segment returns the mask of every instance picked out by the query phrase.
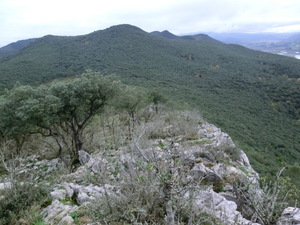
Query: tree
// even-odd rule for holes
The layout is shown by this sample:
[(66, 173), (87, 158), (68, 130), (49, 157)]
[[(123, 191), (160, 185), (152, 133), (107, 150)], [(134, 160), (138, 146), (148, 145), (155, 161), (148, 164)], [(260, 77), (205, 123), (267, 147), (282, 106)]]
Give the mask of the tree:
[(146, 106), (148, 102), (147, 95), (147, 93), (145, 89), (139, 87), (129, 86), (123, 86), (118, 96), (118, 98), (116, 102), (116, 107), (121, 110), (123, 110), (128, 114), (130, 118), (128, 122), (129, 124), (129, 134), (131, 137), (136, 123), (138, 122), (137, 119), (137, 112), (142, 108)]
[(7, 121), (1, 128), (5, 133), (17, 135), (21, 133), (40, 133), (45, 136), (50, 136), (54, 138), (59, 147), (59, 153), (61, 157), (65, 149), (72, 154), (73, 161), (78, 159), (78, 151), (83, 148), (84, 141), (83, 134), (85, 129), (93, 117), (106, 107), (117, 91), (119, 82), (113, 80), (112, 77), (103, 77), (99, 73), (88, 71), (80, 76), (66, 80), (57, 80), (48, 85), (42, 85), (36, 88), (25, 86), (19, 86), (7, 93), (5, 97), (6, 101), (1, 106), (1, 114), (3, 110), (6, 114), (2, 114), (1, 120)]
[(111, 79), (111, 77), (102, 77), (100, 74), (89, 71), (81, 77), (73, 79), (67, 82), (63, 82), (59, 81), (52, 84), (50, 88), (50, 93), (61, 100), (62, 106), (57, 113), (57, 118), (54, 120), (66, 131), (70, 134), (73, 142), (74, 156), (78, 158), (78, 151), (82, 149), (84, 143), (83, 136), (83, 132), (86, 127), (94, 116), (99, 113), (109, 104), (110, 100), (112, 100), (117, 91), (118, 82)]
[(22, 109), (24, 108), (24, 102), (33, 97), (34, 89), (29, 86), (20, 86), (18, 83), (12, 90), (8, 91), (1, 97), (0, 104), (0, 113), (1, 117), (0, 126), (0, 132), (3, 140), (7, 139), (11, 139), (15, 141), (16, 145), (17, 154), (19, 154), (22, 146), (27, 137), (30, 135), (29, 131), (33, 129), (32, 124), (27, 122), (27, 115), (25, 115)]
[(158, 106), (159, 104), (164, 103), (166, 102), (166, 98), (156, 89), (157, 90), (154, 90), (150, 93), (150, 97), (153, 103), (156, 114), (158, 113)]

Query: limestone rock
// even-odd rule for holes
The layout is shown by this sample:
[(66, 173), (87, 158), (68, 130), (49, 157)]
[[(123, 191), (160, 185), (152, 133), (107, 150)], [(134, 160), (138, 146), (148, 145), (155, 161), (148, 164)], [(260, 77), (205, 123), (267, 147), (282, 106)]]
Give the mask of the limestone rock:
[(73, 219), (69, 216), (70, 213), (76, 211), (78, 208), (78, 206), (74, 206), (66, 205), (63, 204), (57, 200), (54, 200), (51, 205), (50, 205), (45, 208), (44, 209), (42, 213), (43, 215), (44, 221), (49, 224), (66, 225), (70, 225), (75, 224)]
[(86, 165), (84, 164), (88, 163), (91, 158), (90, 154), (89, 154), (86, 152), (82, 150), (81, 149), (78, 153), (79, 157), (79, 160), (81, 165)]
[(60, 225), (75, 225), (74, 219), (70, 216), (68, 215), (62, 218), (62, 220), (57, 224)]
[(211, 124), (207, 123), (203, 123), (201, 126), (199, 131), (197, 132), (201, 135), (205, 137), (210, 139), (215, 146), (219, 146), (225, 143), (230, 146), (233, 147), (235, 146), (231, 138), (228, 134), (221, 131), (221, 129)]
[(276, 224), (277, 225), (300, 225), (300, 210), (299, 208), (291, 207), (287, 207), (282, 213), (280, 218)]
[(242, 216), (240, 212), (237, 211), (237, 206), (235, 202), (226, 200), (224, 197), (217, 193), (211, 190), (204, 190), (206, 191), (201, 191), (198, 195), (194, 196), (194, 200), (193, 207), (194, 205), (194, 210), (199, 211), (205, 212), (219, 219), (224, 223), (230, 225), (260, 225), (257, 223), (252, 223), (251, 221), (247, 220)]
[(113, 186), (107, 184), (103, 187), (91, 184), (87, 186), (83, 186), (78, 184), (63, 182), (65, 183), (58, 184), (51, 193), (52, 198), (56, 200), (62, 200), (66, 198), (71, 199), (75, 201), (79, 204), (84, 204), (82, 203), (90, 202), (94, 200), (98, 197), (104, 196), (106, 190), (107, 195), (111, 195), (115, 193), (117, 193), (117, 188)]
[(37, 178), (35, 179), (43, 178), (47, 175), (56, 170), (62, 166), (62, 164), (61, 160), (57, 158), (50, 160), (46, 160), (46, 159), (38, 161), (38, 157), (34, 155), (31, 156), (24, 159), (13, 159), (19, 161), (19, 164), (15, 169), (16, 174), (22, 174), (34, 172), (40, 176), (35, 177)]
[(55, 190), (50, 193), (50, 194), (52, 197), (52, 199), (57, 200), (61, 200), (65, 199), (67, 194), (66, 190), (62, 189), (55, 189)]
[(0, 190), (3, 190), (7, 188), (10, 188), (12, 184), (10, 183), (12, 182), (3, 182), (5, 183), (0, 183)]
[(93, 156), (82, 150), (80, 150), (79, 153), (79, 160), (81, 165), (82, 165), (88, 170), (96, 174), (100, 174), (107, 166), (108, 161), (100, 156), (102, 155), (93, 155)]

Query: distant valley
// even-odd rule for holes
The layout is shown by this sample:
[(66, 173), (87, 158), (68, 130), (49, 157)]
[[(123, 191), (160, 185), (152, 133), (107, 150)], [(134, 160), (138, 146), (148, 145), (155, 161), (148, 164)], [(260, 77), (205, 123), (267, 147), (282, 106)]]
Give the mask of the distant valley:
[(225, 43), (232, 44), (238, 44), (246, 47), (252, 49), (272, 53), (287, 56), (294, 57), (300, 60), (300, 33), (242, 33), (207, 33), (212, 37)]

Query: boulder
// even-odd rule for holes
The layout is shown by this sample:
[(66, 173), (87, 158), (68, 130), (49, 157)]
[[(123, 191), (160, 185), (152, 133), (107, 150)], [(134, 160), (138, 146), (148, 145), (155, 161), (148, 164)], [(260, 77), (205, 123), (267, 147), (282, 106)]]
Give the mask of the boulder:
[(80, 150), (79, 152), (78, 150), (79, 160), (79, 161), (81, 165), (86, 165), (84, 164), (88, 163), (91, 158), (90, 154), (82, 150)]
[(104, 171), (107, 166), (108, 163), (107, 160), (101, 157), (101, 154), (97, 155), (91, 155), (86, 152), (82, 150), (81, 150), (77, 153), (79, 153), (79, 160), (81, 165), (82, 165), (88, 170), (96, 174), (100, 174), (103, 170)]

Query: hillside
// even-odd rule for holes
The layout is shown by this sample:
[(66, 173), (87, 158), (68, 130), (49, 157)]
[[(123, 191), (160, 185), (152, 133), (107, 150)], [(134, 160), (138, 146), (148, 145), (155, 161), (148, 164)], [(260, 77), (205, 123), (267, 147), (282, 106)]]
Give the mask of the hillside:
[(32, 39), (21, 40), (10, 44), (1, 48), (0, 49), (0, 55), (6, 55), (18, 52), (19, 51), (28, 46), (28, 45), (36, 40), (36, 38), (32, 38)]
[(151, 34), (131, 25), (119, 25), (85, 35), (70, 37), (53, 36), (49, 35), (39, 39), (16, 53), (0, 57), (0, 76), (1, 90), (8, 87), (12, 87), (16, 81), (26, 84), (36, 84), (49, 81), (54, 79), (77, 75), (88, 69), (101, 72), (105, 74), (116, 74), (124, 83), (138, 85), (153, 89), (157, 89), (171, 99), (197, 108), (201, 111), (204, 118), (220, 127), (230, 134), (237, 143), (245, 150), (254, 166), (260, 172), (274, 171), (285, 162), (292, 165), (300, 160), (299, 120), (300, 92), (299, 88), (300, 64), (298, 60), (286, 57), (250, 50), (241, 46), (224, 44), (204, 35), (189, 36), (177, 38), (167, 32)]

